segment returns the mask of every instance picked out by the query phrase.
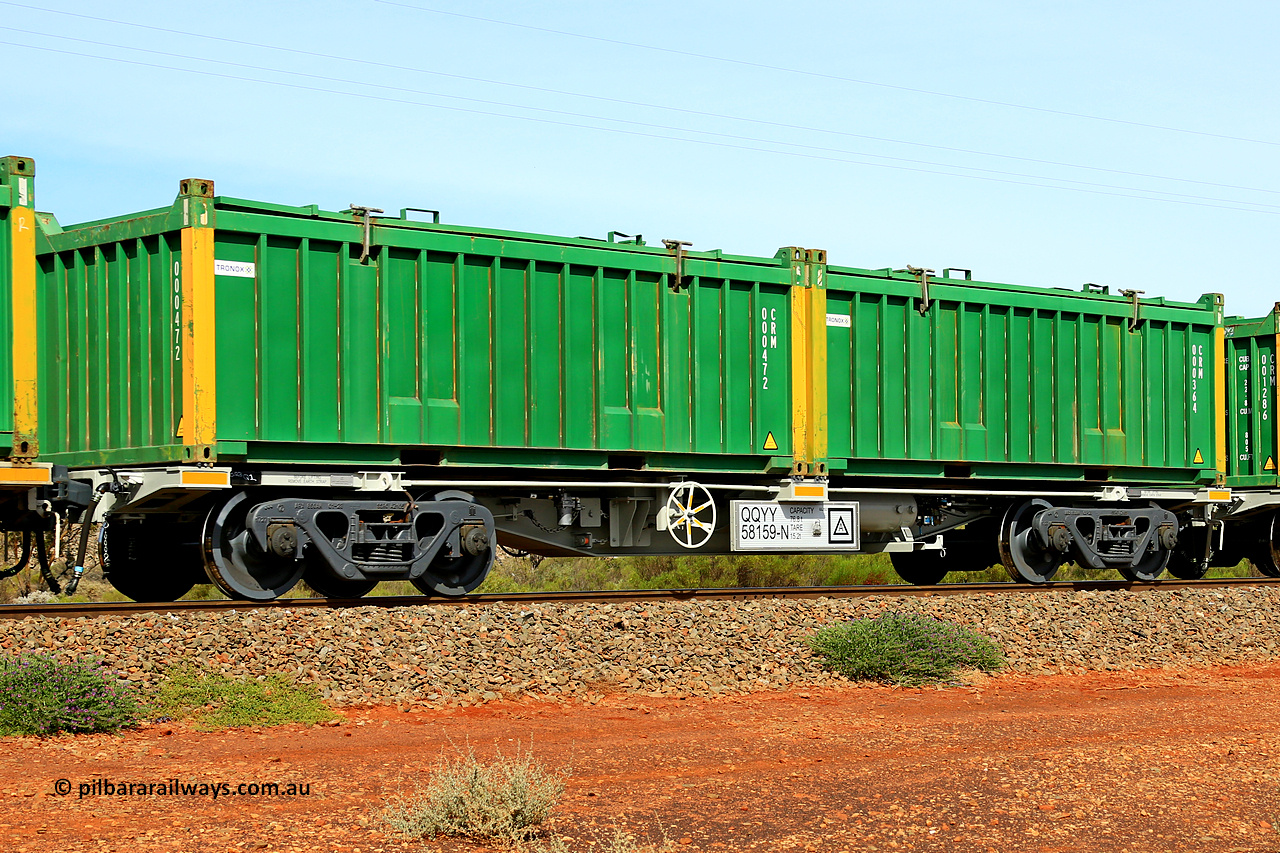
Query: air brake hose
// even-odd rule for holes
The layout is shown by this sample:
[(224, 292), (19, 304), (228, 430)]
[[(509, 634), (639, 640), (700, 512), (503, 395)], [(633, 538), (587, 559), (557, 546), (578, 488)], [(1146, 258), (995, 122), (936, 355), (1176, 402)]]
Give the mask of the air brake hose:
[(92, 520), (97, 507), (104, 494), (112, 488), (112, 483), (102, 483), (95, 492), (90, 504), (84, 511), (77, 553), (72, 578), (68, 584), (67, 591), (68, 595), (74, 594), (85, 571), (85, 559), (91, 534)]
[(6, 579), (17, 574), (26, 566), (29, 561), (31, 552), (31, 536), (30, 531), (23, 530), (22, 533), (22, 541), (20, 558), (18, 563), (11, 567), (0, 570), (0, 579)]
[(43, 531), (38, 531), (36, 535), (35, 544), (37, 559), (41, 574), (51, 592), (56, 595), (62, 593), (62, 589), (50, 568), (45, 539)]

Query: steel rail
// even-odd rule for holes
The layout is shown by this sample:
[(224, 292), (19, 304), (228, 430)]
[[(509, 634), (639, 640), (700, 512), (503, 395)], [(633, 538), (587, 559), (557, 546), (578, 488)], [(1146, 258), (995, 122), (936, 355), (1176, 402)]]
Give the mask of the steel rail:
[(903, 584), (818, 587), (783, 587), (542, 592), (467, 595), (456, 599), (419, 596), (374, 596), (357, 599), (300, 598), (260, 602), (221, 599), (168, 602), (103, 602), (0, 605), (0, 619), (101, 617), (156, 613), (247, 610), (342, 609), (358, 607), (396, 608), (410, 606), (440, 606), (461, 607), (500, 604), (638, 603), (662, 601), (851, 598), (878, 596), (903, 596), (918, 597), (980, 594), (1103, 591), (1143, 593), (1180, 590), (1262, 586), (1280, 584), (1280, 578), (1221, 578), (1192, 581), (1170, 580), (1153, 583), (1136, 583), (1120, 580), (1089, 580), (1032, 585), (1003, 582), (917, 586)]

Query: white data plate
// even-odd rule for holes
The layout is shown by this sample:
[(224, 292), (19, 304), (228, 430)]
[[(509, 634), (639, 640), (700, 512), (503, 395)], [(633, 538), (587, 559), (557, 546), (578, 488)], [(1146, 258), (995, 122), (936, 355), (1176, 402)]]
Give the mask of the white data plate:
[(858, 551), (860, 547), (859, 526), (859, 506), (858, 502), (784, 503), (761, 501), (731, 501), (732, 522), (731, 547), (733, 551)]

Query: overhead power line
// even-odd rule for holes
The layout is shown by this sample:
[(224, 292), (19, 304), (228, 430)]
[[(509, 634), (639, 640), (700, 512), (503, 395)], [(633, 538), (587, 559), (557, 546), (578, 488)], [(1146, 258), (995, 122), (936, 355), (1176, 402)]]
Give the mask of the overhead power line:
[(1238, 206), (1249, 202), (1230, 202), (1222, 204), (1175, 198), (1159, 198), (1136, 193), (1156, 191), (1120, 192), (1017, 180), (986, 175), (974, 175), (908, 166), (871, 162), (797, 151), (789, 151), (701, 139), (696, 139), (527, 116), (521, 116), (456, 106), (443, 105), (377, 95), (180, 67), (0, 40), (2, 45), (51, 53), (94, 59), (122, 64), (281, 87), (403, 105), (504, 118), (609, 133), (626, 135), (815, 160), (877, 167), (911, 172), (1066, 191), (1273, 215), (1280, 215), (1280, 211)]
[(1234, 141), (1273, 146), (1280, 146), (1280, 141), (1252, 138), (1136, 121), (940, 91), (932, 90), (770, 64), (649, 44), (640, 43), (444, 10), (391, 0), (371, 0), (379, 4), (411, 10), (615, 45), (791, 74), (889, 89), (1022, 110), (1026, 110), (1067, 117)]
[(155, 56), (195, 61), (228, 67), (290, 76), (330, 83), (353, 85), (413, 95), (419, 95), (595, 121), (609, 122), (654, 130), (696, 134), (730, 140), (736, 143), (749, 143), (800, 149), (828, 154), (842, 154), (910, 164), (914, 166), (927, 166), (1008, 177), (1053, 181), (1080, 186), (1149, 194), (1174, 198), (1271, 208), (1280, 208), (1277, 204), (1205, 196), (1071, 179), (899, 157), (733, 134), (660, 124), (475, 98), (290, 70), (150, 49), (4, 26), (0, 26), (0, 30), (149, 54)]
[(913, 147), (1073, 169), (1261, 193), (1280, 194), (1279, 190), (1059, 161), (856, 133), (831, 128), (796, 124), (628, 99), (445, 72), (437, 70), (243, 40), (55, 9), (27, 4), (0, 0), (3, 5), (97, 22), (284, 53), (472, 82), (597, 101), (798, 131), (805, 131)]

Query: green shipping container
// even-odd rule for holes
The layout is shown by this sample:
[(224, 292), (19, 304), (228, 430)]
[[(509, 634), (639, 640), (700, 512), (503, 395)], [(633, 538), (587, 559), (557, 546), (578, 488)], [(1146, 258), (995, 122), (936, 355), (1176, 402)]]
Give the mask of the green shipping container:
[(212, 182), (190, 180), (171, 207), (62, 229), (50, 219), (40, 241), (42, 449), (45, 458), (77, 467), (190, 461), (656, 470), (770, 475), (900, 476), (1210, 484), (1223, 472), (1221, 297), (1210, 295), (1193, 304), (941, 278), (930, 281), (921, 273), (829, 267), (822, 251), (783, 249), (772, 259), (462, 227), (383, 217), (214, 197)]
[(1146, 298), (1139, 302), (1086, 285), (1084, 292), (1031, 288), (951, 278), (931, 279), (919, 270), (869, 270), (832, 267), (827, 273), (826, 302), (829, 467), (834, 474), (904, 474), (927, 476), (1108, 480), (1136, 483), (1212, 483), (1221, 468), (1218, 407), (1221, 297), (1210, 293), (1193, 305)]
[(1280, 436), (1277, 432), (1276, 381), (1277, 336), (1280, 331), (1280, 303), (1270, 313), (1259, 319), (1228, 318), (1225, 323), (1225, 361), (1227, 401), (1226, 427), (1227, 435), (1227, 484), (1235, 487), (1280, 487), (1277, 471)]
[[(1229, 353), (1218, 295), (1183, 304), (1087, 285), (1083, 291), (1023, 287), (905, 271), (829, 267), (823, 250), (784, 248), (768, 259), (689, 250), (686, 243), (572, 239), (418, 221), (365, 208), (334, 212), (215, 196), (212, 182), (192, 179), (168, 207), (65, 228), (44, 214), (28, 259), (29, 320), (12, 324), (15, 400), (21, 376), (39, 377), (40, 458), (72, 467), (105, 498), (109, 576), (127, 595), (172, 598), (207, 576), (232, 595), (269, 601), (302, 578), (335, 596), (360, 596), (382, 579), (407, 579), (432, 594), (463, 595), (482, 581), (499, 539), (541, 554), (727, 553), (736, 550), (889, 552), (903, 577), (929, 584), (974, 560), (1000, 561), (1021, 581), (1046, 583), (1067, 558), (1150, 582), (1170, 564), (1185, 577), (1203, 572), (1219, 510), (1234, 499), (1218, 482), (1275, 483), (1259, 454), (1275, 454), (1273, 398), (1276, 322), (1237, 325)], [(182, 554), (179, 570), (156, 571), (155, 551)], [(104, 466), (147, 466), (124, 478)], [(1228, 395), (1243, 420), (1228, 429)]]
[(44, 454), (72, 466), (190, 461), (611, 468), (764, 473), (791, 465), (790, 290), (799, 252), (785, 249), (771, 259), (477, 229), (377, 216), (368, 226), (360, 211), (330, 212), (213, 196), (212, 182), (191, 180), (168, 208), (63, 229), (49, 221), (40, 248)]

